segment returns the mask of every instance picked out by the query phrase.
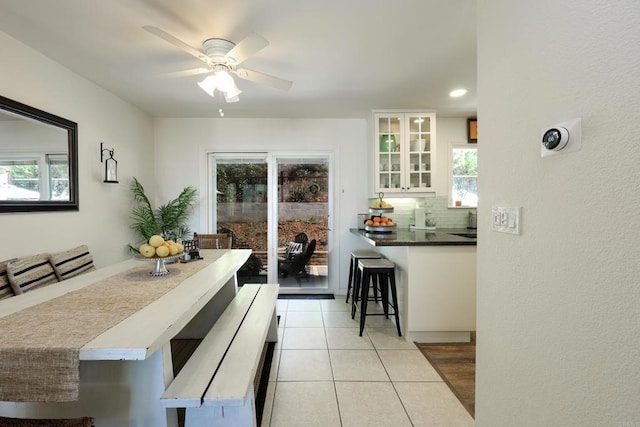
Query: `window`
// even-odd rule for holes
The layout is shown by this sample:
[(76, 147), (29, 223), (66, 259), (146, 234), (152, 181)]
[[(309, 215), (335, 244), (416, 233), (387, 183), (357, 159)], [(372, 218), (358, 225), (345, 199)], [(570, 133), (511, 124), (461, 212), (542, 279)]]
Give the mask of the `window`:
[(47, 154), (46, 157), (48, 168), (48, 174), (50, 195), (49, 196), (51, 200), (69, 200), (69, 167), (67, 155), (61, 154)]
[(0, 158), (0, 200), (19, 200), (23, 199), (30, 200), (40, 200), (40, 169), (38, 159), (25, 157), (26, 158)]
[(477, 146), (465, 144), (466, 145), (452, 145), (451, 149), (450, 164), (450, 206), (477, 207), (478, 200), (477, 185)]
[(0, 156), (0, 200), (69, 200), (69, 171), (68, 156), (64, 154), (47, 154), (43, 155), (8, 155)]

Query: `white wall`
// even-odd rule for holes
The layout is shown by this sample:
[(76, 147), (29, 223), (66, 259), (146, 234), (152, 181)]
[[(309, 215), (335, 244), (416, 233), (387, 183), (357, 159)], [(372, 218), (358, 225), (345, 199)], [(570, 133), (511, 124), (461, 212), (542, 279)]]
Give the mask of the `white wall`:
[(348, 260), (351, 249), (356, 245), (362, 245), (357, 238), (349, 233), (349, 227), (355, 227), (356, 214), (367, 206), (367, 190), (369, 171), (366, 154), (368, 146), (366, 120), (350, 119), (197, 119), (157, 118), (155, 122), (155, 158), (158, 199), (163, 202), (176, 197), (185, 186), (192, 185), (199, 189), (200, 201), (194, 212), (190, 226), (192, 230), (206, 232), (207, 228), (206, 192), (206, 153), (220, 151), (252, 151), (261, 152), (272, 151), (302, 153), (306, 151), (331, 151), (335, 153), (335, 165), (336, 169), (334, 234), (329, 256), (331, 265), (338, 268), (336, 277), (342, 279), (339, 284), (346, 291), (346, 278), (348, 274)]
[[(0, 70), (0, 94), (7, 97), (78, 123), (79, 163), (79, 211), (52, 213), (13, 213), (0, 215), (0, 226), (3, 244), (0, 248), (0, 260), (37, 253), (62, 250), (81, 244), (88, 244), (98, 266), (103, 266), (129, 257), (125, 245), (136, 238), (128, 226), (131, 201), (129, 182), (132, 174), (149, 183), (149, 193), (153, 194), (153, 128), (150, 116), (5, 34), (0, 31), (0, 51), (3, 55)], [(104, 165), (100, 163), (100, 142), (115, 149), (115, 157), (119, 162), (119, 185), (102, 183)]]
[[(477, 426), (640, 426), (640, 322), (640, 249), (638, 228), (640, 147), (638, 133), (640, 106), (640, 50), (640, 3), (636, 0), (608, 2), (592, 0), (542, 0), (531, 2), (496, 0), (479, 0), (478, 12), (478, 63), (480, 147), (479, 163), (478, 328), (476, 418)], [(583, 120), (583, 149), (579, 152), (540, 158), (540, 134), (542, 127), (579, 117)], [(493, 233), (489, 230), (491, 205), (523, 206), (522, 236)]]
[(467, 143), (467, 118), (457, 118), (437, 117), (436, 123), (437, 123), (436, 135), (437, 145), (436, 154), (437, 160), (435, 174), (436, 172), (436, 183), (435, 188), (437, 196), (448, 196), (449, 192), (449, 162), (451, 161), (449, 153), (453, 144), (463, 144)]

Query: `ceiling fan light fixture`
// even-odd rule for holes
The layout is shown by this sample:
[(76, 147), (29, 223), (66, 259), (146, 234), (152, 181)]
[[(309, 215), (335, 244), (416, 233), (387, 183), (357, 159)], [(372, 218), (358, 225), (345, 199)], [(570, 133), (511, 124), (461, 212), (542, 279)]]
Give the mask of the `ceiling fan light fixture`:
[(219, 70), (214, 72), (214, 77), (216, 81), (216, 85), (217, 89), (225, 93), (234, 89), (235, 87), (235, 83), (231, 75), (225, 70)]
[(198, 85), (208, 94), (213, 97), (214, 96), (214, 92), (216, 88), (216, 80), (214, 76), (210, 75), (200, 82), (198, 82)]
[(208, 76), (202, 81), (197, 84), (207, 93), (211, 96), (213, 96), (216, 89), (224, 94), (226, 102), (237, 102), (242, 91), (237, 87), (233, 78), (227, 70), (218, 70), (213, 74)]

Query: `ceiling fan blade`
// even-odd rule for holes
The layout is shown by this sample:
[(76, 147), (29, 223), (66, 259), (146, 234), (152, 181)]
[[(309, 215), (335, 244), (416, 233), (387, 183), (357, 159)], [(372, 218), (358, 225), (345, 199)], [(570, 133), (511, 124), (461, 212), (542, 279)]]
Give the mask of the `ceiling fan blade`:
[(269, 45), (269, 42), (261, 36), (255, 33), (251, 33), (237, 44), (227, 53), (226, 57), (231, 58), (237, 65), (243, 62), (248, 58)]
[(146, 31), (160, 38), (184, 51), (206, 63), (209, 64), (209, 58), (203, 52), (196, 49), (190, 46), (177, 38), (166, 32), (156, 27), (149, 25), (141, 27)]
[(282, 79), (277, 77), (262, 73), (247, 69), (240, 69), (235, 72), (239, 77), (256, 83), (272, 87), (273, 88), (285, 91), (289, 90), (292, 86), (292, 82), (287, 80)]
[(163, 79), (168, 79), (172, 78), (185, 77), (204, 74), (210, 73), (214, 71), (210, 68), (197, 68), (193, 69), (185, 70), (174, 72), (164, 73), (156, 75), (155, 77)]

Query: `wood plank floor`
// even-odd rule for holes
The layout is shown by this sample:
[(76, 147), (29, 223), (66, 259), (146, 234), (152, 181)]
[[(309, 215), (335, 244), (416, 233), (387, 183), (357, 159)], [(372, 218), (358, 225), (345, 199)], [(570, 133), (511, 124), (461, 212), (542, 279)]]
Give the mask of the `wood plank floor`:
[(445, 382), (467, 410), (474, 418), (475, 402), (475, 349), (476, 351), (475, 340), (470, 343), (449, 343), (437, 344), (415, 343), (433, 366)]

